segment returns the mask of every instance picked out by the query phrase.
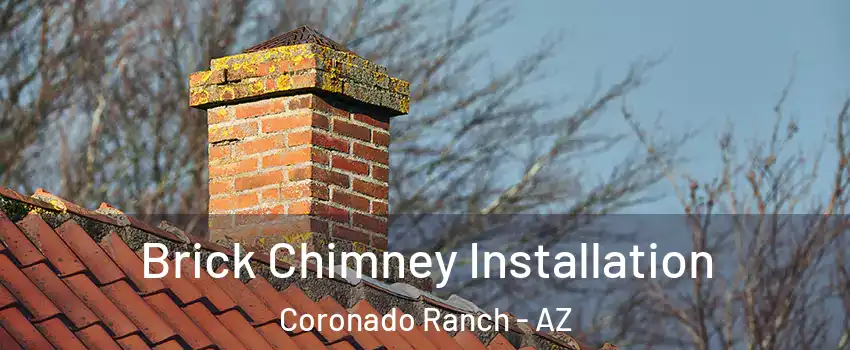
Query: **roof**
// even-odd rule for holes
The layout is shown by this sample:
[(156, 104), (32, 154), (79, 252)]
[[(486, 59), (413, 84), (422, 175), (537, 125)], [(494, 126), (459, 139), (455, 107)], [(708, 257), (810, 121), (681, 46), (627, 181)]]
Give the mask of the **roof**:
[[(314, 349), (318, 348), (347, 349), (535, 349), (588, 349), (565, 334), (535, 332), (529, 325), (511, 321), (511, 331), (450, 334), (432, 329), (426, 331), (420, 326), (409, 332), (302, 331), (284, 331), (280, 324), (280, 310), (290, 307), (300, 313), (385, 314), (394, 309), (412, 315), (420, 322), (423, 307), (437, 307), (445, 312), (459, 314), (481, 312), (474, 304), (456, 296), (444, 300), (410, 285), (398, 283), (390, 285), (371, 279), (274, 278), (255, 268), (258, 277), (249, 280), (229, 277), (215, 279), (203, 272), (198, 280), (187, 273), (179, 279), (170, 274), (161, 279), (144, 279), (140, 250), (144, 242), (159, 242), (187, 252), (194, 243), (202, 244), (204, 254), (215, 252), (233, 253), (216, 244), (198, 239), (167, 226), (152, 227), (106, 205), (92, 212), (41, 190), (28, 197), (0, 186), (0, 349), (96, 348), (101, 349), (194, 349), (209, 348), (232, 349)], [(255, 254), (253, 264), (268, 266), (268, 256)], [(192, 262), (184, 260), (181, 269), (191, 269)]]
[(247, 53), (278, 47), (312, 43), (339, 51), (350, 52), (347, 48), (313, 29), (307, 26), (300, 26), (300, 27), (263, 42), (243, 51)]

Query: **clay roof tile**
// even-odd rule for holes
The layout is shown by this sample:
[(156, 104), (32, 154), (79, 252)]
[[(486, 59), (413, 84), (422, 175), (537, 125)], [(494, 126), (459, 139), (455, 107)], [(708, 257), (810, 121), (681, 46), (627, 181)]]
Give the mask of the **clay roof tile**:
[(85, 270), (84, 265), (47, 223), (41, 217), (34, 213), (29, 213), (27, 216), (16, 224), (24, 234), (29, 237), (31, 242), (37, 242), (39, 251), (43, 254), (58, 271), (60, 276), (66, 276), (78, 273)]
[[(299, 315), (340, 314), (346, 321), (349, 314), (383, 316), (374, 306), (393, 307), (397, 318), (403, 317), (399, 305), (412, 303), (414, 307), (439, 307), (448, 312), (463, 313), (478, 307), (457, 297), (446, 300), (405, 285), (386, 285), (367, 278), (344, 281), (333, 280), (284, 282), (260, 276), (244, 282), (231, 276), (214, 280), (202, 267), (200, 276), (194, 277), (194, 259), (183, 259), (176, 269), (172, 259), (165, 260), (170, 270), (162, 279), (144, 278), (142, 252), (138, 251), (139, 238), (160, 242), (164, 239), (186, 246), (197, 242), (206, 252), (221, 252), (232, 256), (232, 252), (222, 246), (190, 236), (188, 243), (171, 232), (145, 224), (109, 206), (103, 206), (97, 211), (90, 211), (42, 190), (30, 198), (0, 186), (0, 262), (0, 349), (94, 348), (99, 349), (181, 349), (188, 348), (247, 349), (305, 349), (326, 348), (342, 350), (368, 349), (516, 349), (519, 345), (508, 340), (535, 337), (548, 348), (576, 350), (574, 346), (552, 335), (521, 331), (508, 338), (499, 333), (488, 342), (469, 332), (459, 332), (453, 336), (443, 330), (425, 329), (420, 322), (410, 331), (331, 330), (329, 319), (323, 318), (321, 331), (296, 328), (292, 333), (280, 327), (280, 311), (291, 308)], [(253, 263), (269, 264), (268, 257), (263, 256)], [(152, 272), (157, 273), (162, 268), (153, 263)], [(326, 283), (317, 288), (312, 282)], [(287, 326), (293, 326), (295, 320), (288, 320)]]
[(13, 337), (18, 344), (27, 349), (52, 349), (53, 347), (49, 342), (21, 312), (16, 308), (8, 308), (0, 311), (0, 325), (7, 333)]

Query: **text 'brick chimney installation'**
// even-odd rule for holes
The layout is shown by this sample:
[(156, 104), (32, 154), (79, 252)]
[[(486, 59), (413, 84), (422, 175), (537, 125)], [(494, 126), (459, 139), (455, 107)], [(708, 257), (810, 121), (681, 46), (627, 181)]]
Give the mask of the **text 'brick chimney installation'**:
[(211, 239), (240, 242), (256, 249), (263, 249), (280, 242), (293, 244), (308, 243), (313, 247), (320, 247), (329, 242), (336, 242), (341, 249), (366, 250), (387, 250), (389, 117), (408, 113), (409, 87), (407, 82), (388, 76), (385, 68), (357, 56), (338, 44), (307, 27), (301, 27), (256, 46), (241, 54), (213, 59), (210, 70), (190, 75), (190, 105), (207, 111), (209, 127), (209, 206)]

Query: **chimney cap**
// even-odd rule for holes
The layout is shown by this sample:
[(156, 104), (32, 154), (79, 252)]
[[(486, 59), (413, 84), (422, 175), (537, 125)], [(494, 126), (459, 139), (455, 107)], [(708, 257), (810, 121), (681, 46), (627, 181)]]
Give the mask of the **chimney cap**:
[(306, 25), (304, 25), (295, 29), (263, 42), (245, 50), (244, 53), (249, 53), (277, 47), (288, 46), (303, 44), (315, 44), (336, 50), (355, 54), (340, 43), (338, 43)]

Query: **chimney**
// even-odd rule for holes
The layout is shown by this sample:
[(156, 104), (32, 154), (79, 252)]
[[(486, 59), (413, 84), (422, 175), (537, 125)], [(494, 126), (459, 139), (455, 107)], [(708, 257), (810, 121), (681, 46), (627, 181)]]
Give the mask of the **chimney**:
[(211, 70), (190, 74), (190, 106), (207, 111), (209, 144), (209, 189), (210, 237), (212, 241), (238, 242), (255, 249), (264, 250), (279, 242), (294, 244), (307, 243), (314, 249), (335, 241), (340, 249), (367, 250), (387, 250), (389, 118), (409, 112), (409, 84), (388, 75), (386, 69), (363, 58), (308, 27), (301, 27), (248, 49), (242, 54), (212, 59)]

